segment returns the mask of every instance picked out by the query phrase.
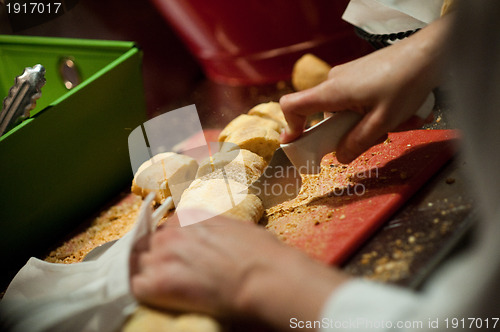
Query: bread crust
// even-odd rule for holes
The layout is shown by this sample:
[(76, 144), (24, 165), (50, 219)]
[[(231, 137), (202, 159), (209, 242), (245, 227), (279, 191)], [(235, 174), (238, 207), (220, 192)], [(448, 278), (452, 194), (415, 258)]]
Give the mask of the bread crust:
[(274, 130), (264, 127), (249, 126), (241, 129), (230, 134), (222, 144), (220, 150), (220, 151), (225, 152), (232, 151), (236, 149), (243, 149), (248, 150), (262, 157), (267, 162), (269, 162), (277, 148), (280, 146), (279, 134)]
[(257, 223), (263, 215), (264, 209), (261, 201), (257, 196), (247, 193), (247, 186), (231, 179), (197, 179), (191, 183), (188, 189), (185, 190), (177, 207), (177, 211), (183, 211), (193, 209), (201, 209), (207, 211), (207, 216), (212, 217), (219, 215), (226, 216), (245, 221), (252, 221)]
[(248, 150), (242, 149), (236, 149), (228, 152), (218, 152), (201, 162), (196, 175), (196, 178), (208, 179), (211, 178), (223, 178), (225, 176), (246, 185), (250, 185), (259, 178), (267, 165), (263, 158), (256, 154)]
[(171, 152), (164, 152), (156, 155), (142, 164), (137, 171), (132, 182), (131, 192), (144, 198), (151, 192), (155, 192), (155, 202), (160, 204), (168, 197), (172, 195), (169, 185), (169, 181), (176, 184), (185, 183), (186, 188), (192, 180), (194, 180), (198, 166), (197, 162), (191, 157)]
[(241, 114), (230, 122), (221, 132), (218, 138), (219, 142), (225, 142), (227, 139), (227, 137), (240, 131), (248, 127), (252, 127), (267, 128), (276, 132), (280, 132), (280, 128), (279, 124), (275, 121), (257, 116), (250, 115), (246, 114)]
[(247, 112), (248, 114), (275, 121), (279, 126), (280, 131), (287, 127), (287, 123), (283, 112), (279, 103), (275, 102), (269, 102), (267, 103), (262, 103), (255, 106)]
[(329, 72), (331, 68), (329, 64), (317, 57), (311, 54), (306, 54), (298, 59), (293, 68), (292, 75), (292, 83), (295, 89), (299, 91), (305, 90), (313, 87), (327, 80)]

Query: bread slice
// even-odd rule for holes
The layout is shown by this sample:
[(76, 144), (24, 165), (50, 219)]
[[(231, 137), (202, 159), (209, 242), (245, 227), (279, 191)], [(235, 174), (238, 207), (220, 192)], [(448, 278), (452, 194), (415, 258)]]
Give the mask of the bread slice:
[(219, 142), (223, 142), (232, 134), (236, 133), (245, 128), (250, 127), (258, 127), (270, 129), (280, 133), (280, 128), (279, 124), (275, 121), (257, 116), (242, 114), (234, 119), (223, 129), (218, 138)]
[(197, 331), (210, 332), (219, 332), (223, 331), (222, 326), (214, 319), (208, 316), (197, 314), (176, 314), (165, 311), (161, 311), (150, 307), (143, 306), (139, 306), (123, 325), (121, 331), (124, 332), (193, 332)]
[(221, 152), (225, 152), (232, 151), (236, 149), (243, 149), (248, 150), (262, 157), (267, 162), (269, 162), (276, 149), (280, 146), (279, 135), (276, 131), (265, 127), (256, 127), (253, 126), (242, 128), (230, 134), (225, 140), (220, 149)]
[(208, 179), (213, 178), (222, 178), (227, 177), (248, 186), (250, 185), (260, 177), (266, 167), (266, 163), (262, 157), (248, 150), (240, 149), (236, 149), (228, 152), (219, 152), (201, 162), (196, 175), (196, 178)]
[(257, 116), (259, 117), (272, 120), (278, 123), (279, 127), (279, 132), (286, 128), (287, 124), (284, 114), (279, 103), (275, 102), (267, 102), (269, 103), (264, 103), (257, 105), (251, 109), (247, 114)]
[(457, 6), (457, 1), (455, 0), (444, 0), (443, 3), (441, 10), (441, 16), (443, 16), (455, 10)]
[(182, 191), (189, 186), (192, 180), (194, 180), (198, 166), (197, 162), (191, 157), (171, 152), (156, 154), (149, 160), (145, 162), (140, 166), (133, 179), (132, 184), (131, 191), (136, 194), (144, 198), (151, 192), (155, 192), (155, 202), (162, 203), (168, 197), (172, 195), (170, 187), (175, 184), (177, 189)]
[(292, 83), (295, 89), (299, 91), (311, 88), (321, 83), (327, 79), (331, 66), (326, 62), (311, 54), (306, 54), (295, 62), (292, 72)]
[[(246, 221), (252, 221), (256, 223), (260, 220), (264, 210), (261, 200), (257, 196), (247, 193), (247, 186), (231, 179), (196, 179), (191, 184), (188, 189), (185, 190), (177, 207), (177, 211), (182, 226), (184, 216), (187, 216), (186, 211), (194, 209), (207, 211), (207, 218), (214, 217), (218, 215), (222, 215)], [(194, 221), (188, 220), (187, 224), (202, 221), (198, 220)]]
[(231, 209), (222, 214), (222, 215), (235, 219), (245, 221), (250, 221), (256, 223), (258, 223), (262, 216), (264, 212), (264, 208), (261, 199), (257, 196), (253, 194), (247, 194), (243, 200), (237, 205)]

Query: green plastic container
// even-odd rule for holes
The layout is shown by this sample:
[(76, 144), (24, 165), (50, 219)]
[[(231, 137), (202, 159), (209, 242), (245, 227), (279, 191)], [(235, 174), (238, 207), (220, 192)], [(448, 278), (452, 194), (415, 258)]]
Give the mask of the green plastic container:
[[(132, 176), (127, 143), (129, 133), (146, 120), (145, 105), (141, 72), (142, 53), (133, 42), (123, 42), (35, 37), (0, 36), (0, 97), (2, 101), (16, 78), (25, 68), (40, 63), (46, 68), (46, 84), (42, 89), (42, 95), (29, 118), (0, 138), (0, 251), (2, 261), (17, 262), (31, 255), (39, 255), (64, 233), (73, 228), (131, 182)], [(59, 62), (61, 57), (71, 57), (79, 67), (82, 83), (71, 90), (67, 90), (59, 73)]]

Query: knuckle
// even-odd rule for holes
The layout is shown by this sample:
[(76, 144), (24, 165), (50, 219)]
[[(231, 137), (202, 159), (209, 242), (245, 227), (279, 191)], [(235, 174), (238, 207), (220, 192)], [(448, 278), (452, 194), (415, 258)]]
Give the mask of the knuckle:
[(328, 78), (330, 79), (338, 75), (343, 71), (344, 66), (342, 63), (341, 65), (337, 65), (331, 68), (328, 73)]
[(386, 112), (378, 112), (371, 117), (370, 126), (371, 128), (378, 129), (382, 131), (386, 131), (386, 130), (390, 125), (390, 118), (387, 114)]
[(166, 243), (168, 243), (175, 240), (180, 237), (179, 231), (177, 228), (171, 227), (164, 227), (155, 232), (152, 237), (152, 245), (153, 247), (162, 246)]
[(150, 265), (151, 259), (151, 255), (147, 253), (145, 253), (138, 255), (138, 257), (136, 259), (139, 265), (140, 270), (143, 270)]
[(279, 100), (279, 103), (282, 108), (282, 110), (284, 113), (288, 112), (289, 100), (290, 98), (288, 94), (287, 95), (283, 95)]

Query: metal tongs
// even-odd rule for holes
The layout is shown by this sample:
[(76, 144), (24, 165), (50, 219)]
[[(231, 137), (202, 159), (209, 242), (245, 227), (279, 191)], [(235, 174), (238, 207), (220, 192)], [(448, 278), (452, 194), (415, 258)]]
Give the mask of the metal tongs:
[(38, 64), (33, 67), (27, 67), (21, 75), (16, 78), (14, 84), (10, 89), (8, 95), (4, 100), (2, 109), (0, 112), (0, 136), (12, 128), (23, 120), (29, 117), (29, 112), (36, 107), (36, 100), (40, 98), (41, 94), (41, 89), (45, 84), (45, 69), (42, 65)]

